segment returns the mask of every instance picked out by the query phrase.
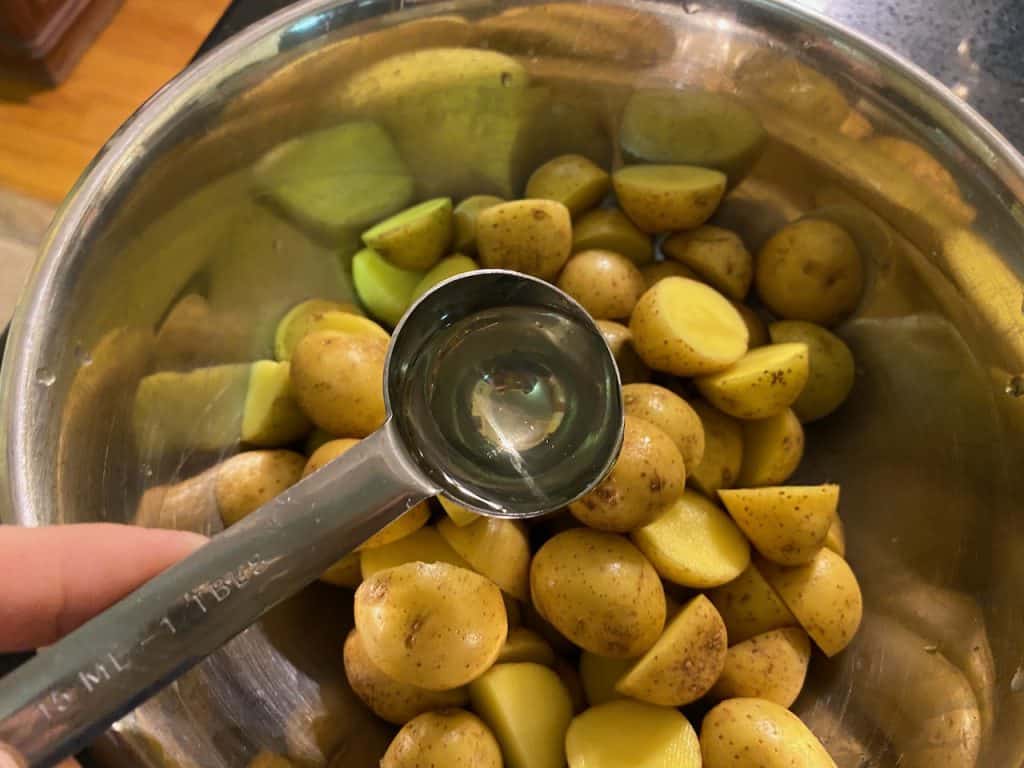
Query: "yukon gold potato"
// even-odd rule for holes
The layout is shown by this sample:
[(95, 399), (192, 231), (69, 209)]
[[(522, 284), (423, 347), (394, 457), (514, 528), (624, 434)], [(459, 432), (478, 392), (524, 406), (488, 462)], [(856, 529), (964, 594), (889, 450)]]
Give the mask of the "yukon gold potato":
[(663, 629), (666, 611), (665, 596), (658, 574), (642, 553), (625, 538), (609, 533), (580, 528), (562, 532), (546, 542), (534, 556), (530, 572), (532, 601), (537, 610), (560, 632), (583, 649), (605, 656), (630, 658), (642, 654), (654, 644)]
[(678, 449), (688, 470), (699, 465), (703, 456), (705, 447), (704, 430), (699, 416), (687, 402), (671, 391), (658, 385), (641, 383), (625, 384), (622, 391), (625, 414), (641, 419), (659, 428), (671, 439)]
[(786, 708), (791, 706), (802, 689), (810, 659), (810, 641), (805, 631), (797, 627), (789, 627), (754, 636), (729, 648), (721, 674), (710, 692), (710, 696), (717, 699), (748, 697), (766, 699)]
[(720, 372), (700, 377), (695, 380), (698, 389), (709, 402), (721, 411), (740, 419), (763, 419), (778, 414), (790, 406), (800, 394), (808, 378), (808, 348), (802, 343), (768, 345), (751, 350), (732, 366)]
[(834, 762), (818, 739), (797, 716), (778, 704), (764, 699), (752, 698), (733, 698), (720, 703), (705, 716), (701, 727), (700, 740), (704, 768), (817, 768), (837, 768)]
[(452, 202), (450, 198), (444, 197), (425, 201), (385, 219), (361, 234), (363, 242), (393, 264), (406, 270), (427, 270), (434, 266), (449, 248), (453, 237)]
[(450, 520), (460, 527), (472, 524), (480, 519), (481, 515), (458, 504), (443, 496), (437, 496), (438, 499), (444, 511)]
[(597, 325), (610, 349), (619, 371), (620, 379), (623, 384), (648, 381), (650, 377), (650, 371), (637, 354), (632, 341), (632, 334), (628, 327), (619, 323), (603, 320), (598, 320)]
[(491, 729), (501, 746), (506, 768), (562, 768), (565, 760), (565, 735), (573, 716), (573, 707), (570, 694), (555, 672), (543, 665), (531, 663), (497, 664), (470, 684), (470, 699), (474, 710)]
[(289, 759), (281, 755), (264, 750), (262, 750), (247, 764), (247, 768), (295, 768), (295, 764)]
[(797, 620), (764, 578), (753, 562), (733, 581), (709, 591), (708, 596), (724, 620), (730, 642), (738, 643), (760, 634), (779, 628), (797, 626)]
[(667, 260), (644, 265), (640, 268), (647, 290), (659, 282), (669, 277), (681, 277), (694, 280), (699, 280), (697, 274), (687, 267), (675, 261)]
[(359, 310), (353, 305), (322, 299), (309, 299), (294, 306), (283, 316), (276, 327), (274, 346), (276, 359), (280, 361), (288, 361), (297, 342), (310, 331), (311, 325), (315, 323), (325, 314), (331, 312), (342, 312), (359, 315)]
[(853, 356), (848, 346), (839, 338), (821, 326), (798, 321), (782, 321), (771, 324), (768, 331), (774, 344), (797, 342), (807, 344), (809, 373), (806, 385), (792, 406), (798, 418), (805, 423), (817, 420), (833, 412), (846, 400), (854, 385), (855, 365)]
[(945, 197), (960, 198), (958, 185), (948, 170), (932, 155), (920, 146), (907, 140), (896, 137), (879, 135), (869, 138), (865, 143), (914, 175), (928, 188)]
[(360, 545), (359, 550), (364, 550), (386, 545), (399, 540), (415, 532), (423, 527), (430, 518), (430, 509), (427, 502), (421, 502), (403, 514), (397, 519), (376, 533)]
[(836, 83), (815, 69), (804, 64), (794, 56), (786, 52), (765, 49), (756, 52), (744, 60), (735, 75), (740, 92), (746, 96), (773, 102), (801, 120), (808, 120), (827, 128), (837, 128), (849, 114), (849, 104)]
[(738, 576), (749, 564), (750, 556), (749, 545), (740, 530), (724, 511), (700, 494), (687, 490), (680, 499), (664, 508), (651, 524), (632, 532), (632, 539), (653, 564), (659, 574), (666, 579), (682, 586), (697, 588), (708, 588), (727, 583)]
[(580, 674), (587, 700), (592, 707), (620, 698), (624, 696), (616, 688), (619, 681), (634, 665), (636, 659), (605, 657), (584, 650), (579, 661)]
[(700, 463), (694, 467), (688, 466), (688, 482), (708, 497), (713, 497), (718, 489), (732, 487), (736, 482), (740, 473), (743, 455), (743, 431), (740, 423), (702, 401), (694, 401), (692, 407), (700, 419), (704, 435), (704, 452)]
[(518, 200), (492, 206), (481, 211), (477, 218), (477, 245), (481, 265), (487, 268), (498, 268), (515, 270), (548, 280), (553, 279), (567, 262), (572, 248), (572, 229), (569, 211), (563, 204), (548, 200)]
[(391, 326), (396, 325), (412, 302), (412, 294), (423, 278), (424, 272), (402, 269), (390, 263), (373, 249), (363, 249), (352, 257), (352, 279), (355, 290), (360, 300), (372, 316)]
[(311, 428), (311, 423), (292, 397), (290, 385), (290, 368), (288, 363), (264, 360), (252, 364), (241, 424), (241, 441), (247, 444), (259, 447), (276, 447), (291, 443), (305, 436)]
[(748, 347), (751, 349), (762, 346), (769, 343), (769, 332), (764, 320), (756, 311), (747, 305), (740, 302), (733, 302), (733, 306), (737, 309), (748, 329), (749, 340)]
[(413, 303), (430, 290), (442, 282), (457, 275), (473, 271), (479, 268), (475, 261), (468, 257), (460, 254), (455, 254), (440, 261), (426, 273), (414, 289), (410, 298)]
[(468, 690), (464, 687), (443, 691), (432, 691), (398, 681), (388, 676), (377, 667), (367, 654), (358, 632), (352, 629), (345, 640), (343, 651), (345, 675), (350, 687), (360, 700), (378, 716), (389, 722), (400, 725), (425, 712), (443, 708), (464, 706), (468, 700)]
[(846, 549), (844, 526), (838, 514), (837, 513), (826, 535), (824, 545), (844, 558)]
[(718, 171), (689, 165), (634, 165), (621, 168), (613, 173), (612, 180), (616, 195), (623, 210), (640, 230), (651, 233), (694, 228), (704, 223), (714, 213), (724, 193), (727, 176)]
[(535, 170), (528, 180), (525, 189), (525, 196), (529, 198), (555, 200), (566, 206), (573, 217), (579, 216), (598, 204), (611, 187), (609, 174), (587, 158), (580, 155), (569, 154), (556, 157)]
[(743, 423), (744, 454), (738, 482), (740, 486), (755, 486), (776, 485), (785, 482), (796, 470), (803, 456), (805, 441), (803, 429), (793, 410), (787, 409), (776, 415), (768, 418)]
[(677, 710), (634, 701), (621, 700), (594, 707), (574, 718), (567, 731), (565, 749), (569, 768), (701, 768), (700, 744), (697, 735), (687, 719)]
[(386, 674), (400, 681), (432, 690), (447, 690), (466, 684), (487, 670), (495, 661), (507, 636), (507, 619), (500, 589), (477, 573), (445, 563), (407, 563), (375, 574), (363, 583), (356, 592), (354, 604), (355, 623), (370, 659)]
[(216, 502), (223, 524), (230, 526), (273, 499), (299, 481), (305, 461), (301, 454), (285, 450), (260, 450), (241, 453), (223, 462), (216, 470), (214, 493)]
[(459, 709), (443, 709), (439, 711), (422, 713), (405, 724), (392, 741), (380, 762), (380, 768), (426, 768), (430, 766), (444, 766), (448, 768), (503, 768), (500, 748), (493, 734), (476, 716)]
[(646, 290), (646, 283), (639, 269), (627, 258), (611, 251), (597, 250), (587, 250), (572, 256), (566, 264), (558, 279), (557, 285), (581, 304), (594, 319), (621, 319), (628, 318), (642, 293)]
[(635, 347), (642, 360), (651, 368), (680, 376), (710, 374), (727, 369), (743, 357), (747, 350), (748, 334), (745, 324), (736, 309), (717, 291), (699, 282), (679, 277), (670, 277), (660, 281), (643, 294), (637, 303), (630, 321)]
[(628, 532), (649, 523), (663, 506), (673, 502), (682, 495), (685, 484), (685, 466), (677, 446), (666, 433), (652, 424), (634, 416), (626, 415), (622, 448), (611, 471), (596, 488), (568, 506), (572, 515), (589, 527), (620, 533)]
[(477, 253), (477, 219), (481, 211), (506, 201), (502, 198), (491, 195), (474, 195), (463, 200), (453, 209), (453, 239), (452, 248), (457, 252), (472, 255)]
[(554, 668), (556, 660), (555, 653), (549, 644), (537, 633), (525, 627), (516, 627), (510, 630), (496, 663), (511, 663), (528, 662), (540, 664)]
[(861, 591), (855, 575), (844, 559), (830, 549), (822, 548), (808, 564), (794, 567), (785, 567), (766, 561), (759, 561), (758, 566), (765, 579), (779, 596), (819, 648), (829, 657), (836, 655), (848, 645), (859, 627), (863, 610)]
[(321, 468), (359, 443), (358, 439), (353, 438), (330, 439), (318, 447), (310, 456), (306, 463), (301, 476), (305, 477)]
[(650, 236), (635, 226), (623, 212), (615, 208), (591, 210), (580, 217), (573, 225), (573, 243), (572, 248), (574, 253), (590, 250), (606, 250), (621, 254), (639, 266), (649, 264), (654, 258), (653, 244)]
[(362, 580), (359, 552), (351, 552), (338, 561), (321, 574), (320, 581), (336, 586), (354, 589), (358, 587)]
[(388, 342), (371, 336), (329, 331), (321, 331), (306, 336), (297, 344), (291, 364), (291, 378), (293, 393), (300, 407), (317, 426), (339, 437), (365, 437), (384, 423), (383, 370)]
[(768, 309), (783, 319), (804, 321), (830, 326), (851, 313), (859, 302), (865, 283), (864, 265), (856, 244), (847, 232), (835, 223), (823, 219), (807, 218), (788, 224), (771, 237), (762, 247), (756, 260), (755, 283), (758, 294)]
[(471, 570), (471, 565), (455, 551), (433, 526), (424, 526), (406, 536), (383, 545), (368, 548), (364, 546), (360, 551), (360, 567), (362, 578), (366, 579), (383, 570), (407, 563), (416, 562), (431, 563), (442, 562)]
[(724, 668), (727, 650), (727, 637), (725, 624), (712, 603), (703, 595), (698, 595), (686, 604), (666, 628), (663, 634), (655, 644), (618, 682), (616, 689), (624, 695), (654, 704), (670, 707), (682, 706), (697, 700), (710, 690)]
[(475, 570), (488, 578), (504, 591), (516, 599), (529, 600), (529, 577), (530, 549), (525, 528), (521, 522), (513, 520), (485, 517), (465, 526), (459, 526), (447, 517), (438, 521), (437, 529), (443, 539)]
[(732, 231), (711, 225), (705, 225), (691, 231), (677, 233), (667, 238), (661, 245), (665, 255), (691, 269), (702, 279), (734, 301), (742, 301), (749, 291), (753, 278), (753, 258), (738, 235)]
[(373, 321), (351, 310), (326, 310), (318, 312), (310, 313), (292, 320), (286, 332), (279, 335), (275, 348), (275, 354), (279, 360), (286, 361), (290, 360), (299, 341), (311, 332), (327, 330), (357, 334), (367, 334), (382, 339), (386, 342), (390, 340), (390, 334), (382, 327)]
[(784, 486), (720, 490), (719, 496), (730, 515), (760, 554), (771, 561), (784, 565), (799, 565), (810, 561), (822, 546), (835, 519), (839, 500), (839, 485), (826, 484), (817, 486)]

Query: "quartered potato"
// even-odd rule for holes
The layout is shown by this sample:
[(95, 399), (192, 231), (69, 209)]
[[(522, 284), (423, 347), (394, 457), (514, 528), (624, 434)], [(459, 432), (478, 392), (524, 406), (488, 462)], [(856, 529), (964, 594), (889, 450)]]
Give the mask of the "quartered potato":
[(275, 342), (275, 356), (282, 361), (290, 361), (298, 342), (310, 333), (323, 330), (370, 335), (388, 341), (391, 336), (382, 326), (350, 309), (323, 309), (295, 314), (296, 310), (302, 309), (305, 305), (299, 305), (285, 316), (278, 326)]
[(642, 266), (653, 261), (654, 255), (653, 243), (650, 236), (642, 231), (621, 211), (616, 208), (590, 210), (573, 223), (573, 243), (572, 248), (574, 253), (589, 250), (608, 250), (623, 255), (637, 265)]
[(685, 400), (666, 388), (654, 384), (634, 383), (623, 386), (622, 391), (625, 414), (641, 419), (659, 428), (674, 442), (682, 457), (687, 471), (699, 465), (703, 457), (705, 445), (704, 429), (697, 413)]
[(794, 402), (804, 388), (809, 374), (807, 345), (800, 343), (768, 345), (751, 350), (730, 367), (722, 371), (697, 378), (695, 382), (699, 391), (716, 408), (734, 417), (744, 419), (764, 419), (782, 412)]
[(383, 570), (407, 563), (416, 562), (430, 563), (443, 562), (470, 570), (472, 566), (452, 548), (434, 526), (424, 526), (405, 536), (382, 545), (362, 548), (359, 553), (361, 577), (366, 579)]
[(743, 357), (747, 350), (748, 336), (746, 326), (738, 312), (720, 293), (701, 283), (681, 277), (669, 277), (659, 282), (642, 295), (635, 308), (629, 324), (635, 347), (642, 360), (651, 368), (680, 376), (710, 374), (727, 369)]
[(839, 486), (831, 484), (816, 486), (785, 486), (720, 490), (719, 495), (728, 512), (761, 555), (774, 562), (783, 565), (799, 565), (809, 562), (824, 545), (829, 531), (836, 518), (839, 496)]
[(622, 209), (638, 228), (647, 233), (654, 233), (694, 228), (706, 222), (714, 212), (723, 196), (727, 177), (719, 171), (688, 165), (635, 165), (621, 168), (613, 174), (612, 181), (615, 192)]
[(697, 700), (709, 691), (722, 672), (726, 661), (727, 637), (725, 624), (712, 603), (704, 595), (699, 595), (685, 605), (667, 626), (663, 634), (655, 644), (617, 683), (616, 690), (629, 697), (668, 707), (682, 706)]
[(464, 687), (442, 691), (432, 691), (396, 680), (388, 676), (376, 666), (367, 654), (357, 630), (351, 630), (345, 641), (343, 655), (346, 678), (352, 690), (366, 706), (370, 708), (377, 716), (391, 723), (402, 725), (422, 713), (437, 709), (464, 706), (468, 701), (468, 690)]
[(453, 210), (453, 240), (452, 247), (456, 252), (474, 255), (477, 251), (477, 220), (480, 212), (488, 208), (506, 201), (502, 198), (491, 195), (474, 195), (462, 200)]
[(570, 640), (584, 649), (600, 655), (626, 658), (638, 656), (652, 646), (663, 629), (666, 611), (665, 596), (658, 574), (642, 553), (626, 539), (614, 534), (582, 528), (565, 531), (548, 540), (535, 555), (531, 567), (531, 592), (533, 603), (542, 616)]
[(363, 249), (352, 257), (352, 279), (355, 290), (361, 302), (373, 316), (392, 326), (396, 325), (412, 302), (413, 293), (423, 279), (424, 272), (402, 269), (390, 263), (373, 249)]
[(821, 326), (799, 321), (779, 321), (771, 324), (768, 331), (774, 344), (789, 343), (802, 343), (807, 346), (809, 372), (807, 382), (792, 407), (798, 418), (805, 423), (820, 419), (836, 410), (846, 399), (853, 388), (855, 376), (855, 365), (853, 356), (849, 348), (840, 338)]
[(450, 520), (458, 526), (464, 526), (472, 524), (481, 518), (479, 514), (470, 510), (443, 496), (437, 496), (442, 508)]
[(696, 734), (688, 720), (677, 710), (629, 700), (620, 700), (590, 708), (572, 720), (566, 735), (565, 750), (569, 768), (701, 768), (700, 745)]
[(441, 260), (423, 276), (410, 295), (410, 303), (414, 302), (430, 290), (442, 282), (457, 275), (473, 271), (479, 268), (475, 261), (468, 257), (460, 254), (455, 254)]
[(739, 486), (753, 486), (776, 485), (785, 482), (797, 469), (803, 456), (805, 440), (802, 426), (791, 409), (787, 409), (776, 415), (765, 419), (743, 422), (744, 455), (738, 482)]
[(573, 217), (579, 216), (595, 206), (604, 198), (611, 186), (609, 174), (587, 158), (580, 155), (563, 155), (549, 161), (535, 170), (528, 180), (525, 189), (525, 197), (530, 198), (554, 200), (566, 206)]
[(798, 717), (780, 705), (768, 700), (756, 698), (735, 698), (726, 700), (712, 709), (704, 718), (700, 734), (703, 768), (823, 768), (837, 768), (822, 744)]
[(742, 301), (749, 291), (753, 278), (753, 258), (738, 235), (729, 230), (709, 224), (687, 232), (677, 233), (667, 238), (662, 244), (662, 250), (666, 256), (693, 270), (701, 280), (708, 283), (734, 301)]
[(318, 579), (323, 582), (336, 586), (354, 589), (358, 587), (362, 580), (360, 564), (360, 554), (357, 550), (348, 554), (324, 571)]
[(512, 663), (529, 662), (554, 667), (556, 662), (556, 657), (553, 649), (539, 634), (525, 627), (515, 627), (510, 630), (496, 663)]
[(684, 461), (672, 439), (658, 427), (637, 417), (626, 415), (622, 447), (611, 471), (599, 485), (580, 499), (571, 503), (569, 509), (572, 515), (589, 527), (620, 533), (628, 532), (650, 523), (661, 508), (682, 496), (686, 478)]
[(442, 197), (423, 202), (383, 220), (361, 234), (362, 240), (367, 246), (398, 267), (409, 270), (426, 270), (432, 268), (451, 245), (453, 235), (452, 202), (450, 198)]
[(740, 474), (743, 457), (743, 430), (740, 422), (714, 408), (703, 401), (694, 401), (691, 406), (700, 419), (704, 435), (704, 452), (700, 463), (694, 467), (688, 466), (688, 482), (707, 496), (713, 498), (717, 490), (734, 486)]
[(616, 687), (621, 678), (635, 665), (635, 659), (604, 657), (583, 650), (579, 661), (580, 674), (587, 700), (592, 707), (623, 697)]
[(760, 572), (821, 650), (829, 657), (836, 655), (848, 645), (860, 625), (863, 609), (860, 587), (854, 574), (844, 559), (829, 549), (822, 547), (808, 564), (794, 567), (785, 567), (766, 561), (757, 562)]
[(529, 600), (529, 569), (531, 553), (525, 528), (519, 521), (487, 517), (483, 517), (466, 526), (459, 526), (447, 517), (438, 521), (437, 529), (443, 539), (475, 570), (488, 578), (511, 596), (519, 600)]
[(805, 631), (796, 626), (770, 631), (736, 644), (729, 648), (722, 671), (709, 695), (717, 699), (724, 699), (748, 697), (766, 699), (786, 708), (791, 706), (801, 691), (806, 675), (811, 653), (810, 641)]
[(563, 768), (565, 757), (565, 735), (573, 716), (573, 706), (569, 692), (554, 671), (543, 665), (531, 663), (498, 664), (470, 684), (470, 699), (474, 710), (492, 730), (499, 742), (507, 768)]
[(687, 490), (680, 499), (664, 508), (653, 522), (633, 532), (631, 538), (663, 578), (682, 586), (697, 588), (708, 588), (727, 583), (737, 577), (748, 566), (750, 558), (749, 545), (737, 526), (722, 509), (698, 493)]
[(386, 545), (404, 538), (421, 529), (428, 522), (430, 515), (430, 510), (427, 502), (422, 502), (416, 505), (362, 543), (357, 549), (361, 551)]
[(301, 477), (305, 477), (321, 468), (359, 443), (358, 439), (353, 438), (329, 439), (321, 445), (311, 454), (304, 467)]
[(391, 743), (380, 762), (380, 768), (424, 768), (428, 766), (444, 766), (448, 768), (503, 768), (500, 746), (491, 732), (475, 715), (460, 709), (443, 709), (439, 711), (423, 713), (405, 724)]
[(644, 278), (646, 286), (648, 289), (664, 279), (670, 277), (681, 277), (693, 280), (699, 280), (699, 277), (689, 268), (675, 261), (669, 260), (646, 264), (640, 268), (641, 273)]
[(492, 206), (481, 211), (477, 218), (477, 246), (481, 265), (485, 267), (517, 270), (544, 279), (553, 279), (568, 261), (572, 247), (572, 230), (569, 210), (561, 203), (549, 200), (518, 200)]
[(845, 557), (846, 550), (844, 526), (841, 519), (837, 513), (826, 535), (824, 546), (839, 554), (841, 557)]
[(708, 597), (717, 608), (726, 625), (730, 643), (738, 643), (757, 635), (781, 628), (797, 626), (797, 620), (764, 578), (753, 561), (735, 580), (708, 592)]
[(214, 495), (224, 526), (230, 526), (273, 499), (299, 481), (305, 461), (301, 454), (285, 450), (261, 450), (241, 453), (222, 463), (216, 470)]
[(627, 258), (611, 251), (589, 250), (574, 254), (566, 264), (558, 279), (557, 286), (578, 301), (594, 319), (624, 319), (629, 317), (640, 297), (646, 289), (646, 283), (640, 270)]
[(252, 364), (243, 412), (241, 431), (241, 442), (258, 447), (276, 447), (286, 445), (300, 439), (310, 431), (311, 423), (292, 397), (290, 382), (290, 368), (288, 363), (263, 360)]
[(632, 334), (627, 326), (612, 321), (598, 320), (597, 325), (614, 358), (620, 374), (620, 379), (623, 384), (648, 381), (650, 377), (650, 371), (636, 353), (632, 340)]
[[(747, 305), (740, 302), (733, 302), (733, 306), (737, 309), (748, 329), (749, 340), (748, 347), (751, 349), (762, 346), (769, 343), (769, 331), (763, 318), (753, 309)], [(785, 340), (779, 339), (780, 342)]]
[(508, 631), (506, 614), (500, 591), (493, 583), (476, 573), (445, 563), (425, 563), (413, 562), (378, 572), (362, 583), (356, 592), (354, 606), (355, 622), (368, 656), (385, 674), (402, 682), (433, 690), (449, 690), (469, 683), (488, 669), (498, 657)]
[(275, 341), (274, 346), (276, 359), (282, 361), (290, 360), (292, 351), (300, 339), (309, 332), (311, 326), (324, 314), (330, 312), (345, 312), (358, 315), (360, 311), (354, 306), (323, 299), (310, 299), (293, 306), (280, 320), (275, 331)]

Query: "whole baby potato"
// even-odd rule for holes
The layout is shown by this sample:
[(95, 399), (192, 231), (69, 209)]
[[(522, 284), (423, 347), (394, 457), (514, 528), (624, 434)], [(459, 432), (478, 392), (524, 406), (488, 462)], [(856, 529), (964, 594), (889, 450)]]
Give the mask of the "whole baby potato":
[(674, 234), (663, 242), (662, 249), (666, 256), (688, 267), (700, 277), (734, 301), (742, 301), (748, 292), (753, 278), (753, 259), (740, 237), (732, 231), (715, 226), (705, 225), (694, 230)]
[(863, 261), (854, 241), (844, 229), (831, 221), (810, 218), (800, 220), (784, 226), (764, 244), (758, 255), (755, 276), (756, 291), (769, 310), (784, 319), (805, 321), (827, 326), (837, 323), (856, 308), (864, 288), (865, 278)]
[(367, 707), (384, 720), (399, 725), (406, 723), (422, 713), (441, 708), (463, 706), (468, 700), (468, 691), (463, 687), (445, 691), (432, 691), (398, 681), (388, 676), (377, 667), (368, 656), (357, 630), (351, 630), (344, 643), (343, 656), (346, 678), (352, 690)]
[(507, 635), (507, 618), (500, 590), (486, 578), (468, 570), (445, 563), (412, 562), (378, 572), (361, 584), (355, 595), (354, 606), (355, 623), (370, 659), (387, 675), (403, 682), (432, 690), (449, 690), (466, 684), (487, 670), (498, 657)]
[(580, 528), (560, 533), (545, 543), (535, 555), (531, 567), (531, 596), (536, 609), (559, 631), (582, 648), (596, 654), (611, 657), (635, 657), (649, 649), (661, 634), (666, 615), (665, 593), (657, 573), (641, 552), (626, 539), (610, 533)]
[(580, 155), (569, 154), (557, 157), (549, 161), (535, 170), (527, 182), (525, 191), (526, 197), (531, 198), (554, 200), (565, 205), (573, 217), (578, 216), (598, 204), (610, 188), (610, 178), (608, 173), (587, 158)]
[(448, 768), (502, 768), (502, 758), (499, 745), (491, 731), (474, 715), (462, 709), (443, 709), (439, 711), (423, 713), (404, 725), (389, 746), (380, 763), (380, 768), (428, 768), (432, 766)]
[(477, 218), (477, 246), (481, 265), (487, 268), (511, 269), (549, 280), (556, 276), (568, 260), (572, 246), (572, 228), (569, 210), (561, 203), (549, 200), (518, 200), (492, 206), (481, 211)]
[(241, 453), (227, 460), (216, 469), (216, 478), (214, 486), (214, 495), (223, 524), (227, 526), (234, 524), (250, 513), (282, 493), (301, 479), (302, 468), (304, 460), (301, 454), (285, 450), (260, 450)]
[(296, 346), (291, 364), (291, 378), (294, 395), (300, 407), (317, 426), (339, 437), (365, 437), (384, 423), (383, 372), (388, 342), (375, 336), (327, 331), (320, 331), (305, 336)]
[(611, 251), (591, 250), (573, 255), (566, 264), (558, 280), (558, 287), (577, 300), (594, 319), (621, 319), (628, 318), (640, 297), (646, 289), (646, 283), (639, 269), (627, 258)]
[(687, 402), (671, 391), (658, 385), (642, 383), (625, 384), (622, 390), (624, 408), (627, 416), (634, 416), (659, 428), (674, 442), (682, 457), (687, 470), (700, 464), (704, 453), (705, 443), (704, 430), (699, 416)]
[(632, 341), (632, 334), (628, 327), (617, 322), (602, 320), (598, 320), (597, 325), (610, 349), (614, 358), (619, 371), (620, 379), (623, 384), (648, 381), (650, 377), (650, 371), (637, 354)]
[(594, 490), (569, 505), (570, 513), (589, 527), (620, 533), (631, 531), (649, 523), (663, 506), (676, 500), (682, 495), (685, 484), (685, 465), (679, 450), (667, 434), (652, 424), (634, 416), (626, 415), (621, 451), (610, 473)]

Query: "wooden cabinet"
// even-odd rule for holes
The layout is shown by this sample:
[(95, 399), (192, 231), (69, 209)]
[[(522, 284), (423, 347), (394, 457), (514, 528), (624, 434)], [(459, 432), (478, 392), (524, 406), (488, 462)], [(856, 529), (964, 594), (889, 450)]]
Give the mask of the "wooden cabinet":
[(26, 77), (49, 84), (60, 83), (120, 6), (122, 0), (0, 0), (0, 74)]

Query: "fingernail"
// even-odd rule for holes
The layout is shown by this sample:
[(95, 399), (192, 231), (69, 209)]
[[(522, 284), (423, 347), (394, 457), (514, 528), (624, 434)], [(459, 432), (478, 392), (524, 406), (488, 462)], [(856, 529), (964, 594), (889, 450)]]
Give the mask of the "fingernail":
[(11, 748), (3, 744), (0, 744), (0, 768), (25, 768), (25, 763)]

